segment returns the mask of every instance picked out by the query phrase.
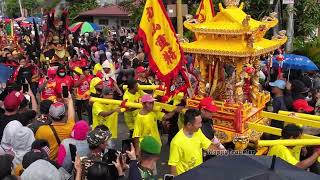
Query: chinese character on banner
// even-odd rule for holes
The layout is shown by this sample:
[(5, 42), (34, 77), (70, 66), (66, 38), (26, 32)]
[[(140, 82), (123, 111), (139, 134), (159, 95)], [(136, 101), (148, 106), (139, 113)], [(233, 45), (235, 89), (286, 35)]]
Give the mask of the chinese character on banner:
[(159, 30), (161, 30), (161, 28), (160, 24), (154, 24), (153, 22), (152, 27), (153, 31), (152, 32), (152, 36)]
[(156, 44), (158, 47), (159, 45), (161, 49), (159, 50), (161, 51), (166, 47), (170, 45), (170, 43), (168, 43), (166, 39), (165, 34), (162, 34), (158, 36), (156, 40)]
[(152, 7), (148, 7), (146, 8), (147, 12), (148, 21), (150, 22), (150, 21), (154, 16), (153, 8)]
[(175, 60), (177, 58), (175, 53), (172, 49), (172, 48), (171, 46), (168, 50), (163, 53), (163, 56), (166, 61), (168, 64), (172, 64), (173, 60)]
[[(136, 40), (141, 40), (144, 45), (144, 50), (149, 62), (150, 69), (155, 73), (158, 79), (164, 83), (166, 87), (166, 92), (164, 96), (171, 97), (177, 93), (182, 92), (186, 92), (186, 90), (190, 85), (187, 76), (181, 76), (184, 82), (188, 83), (176, 83), (175, 86), (171, 86), (180, 72), (185, 71), (183, 66), (185, 61), (183, 50), (180, 46), (179, 42), (176, 36), (176, 33), (168, 15), (165, 9), (166, 9), (161, 0), (146, 0), (144, 11), (140, 23)], [(171, 88), (175, 91), (170, 91), (170, 87), (180, 87), (178, 88)], [(183, 84), (183, 87), (177, 86), (177, 84)]]

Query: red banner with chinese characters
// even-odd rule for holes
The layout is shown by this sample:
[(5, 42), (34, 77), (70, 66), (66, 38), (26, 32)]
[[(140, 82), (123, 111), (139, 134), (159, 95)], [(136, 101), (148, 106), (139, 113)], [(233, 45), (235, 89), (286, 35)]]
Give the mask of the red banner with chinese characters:
[(214, 14), (214, 9), (213, 5), (212, 0), (201, 0), (199, 7), (196, 13), (195, 18), (196, 19), (201, 23), (208, 21), (209, 21), (214, 17), (215, 13)]
[(189, 87), (188, 79), (182, 65), (185, 63), (185, 58), (183, 52), (181, 48), (174, 29), (161, 0), (147, 0), (146, 2), (138, 31), (137, 39), (143, 41), (144, 45), (144, 49), (149, 61), (149, 65), (151, 69), (155, 72), (157, 76), (161, 81), (165, 83), (167, 91), (167, 96), (171, 96), (179, 92), (184, 91)]

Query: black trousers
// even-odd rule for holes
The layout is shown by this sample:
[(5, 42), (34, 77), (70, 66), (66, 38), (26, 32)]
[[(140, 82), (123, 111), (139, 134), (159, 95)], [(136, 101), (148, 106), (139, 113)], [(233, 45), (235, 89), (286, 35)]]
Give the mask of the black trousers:
[(75, 104), (76, 106), (76, 110), (78, 118), (78, 120), (82, 120), (83, 119), (83, 115), (82, 117), (84, 111), (86, 111), (88, 114), (89, 123), (91, 126), (92, 122), (92, 108), (89, 104), (89, 100), (76, 100)]

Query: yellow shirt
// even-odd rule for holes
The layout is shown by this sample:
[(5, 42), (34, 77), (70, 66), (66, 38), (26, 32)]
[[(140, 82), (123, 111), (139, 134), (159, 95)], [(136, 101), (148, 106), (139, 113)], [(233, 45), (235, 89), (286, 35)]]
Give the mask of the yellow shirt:
[(144, 136), (151, 136), (155, 138), (160, 144), (161, 145), (162, 144), (161, 141), (160, 135), (158, 129), (157, 120), (161, 121), (163, 117), (165, 114), (162, 112), (153, 112), (153, 111), (145, 115), (140, 115), (142, 114), (138, 113), (135, 119), (134, 125), (134, 129), (132, 138), (136, 138), (138, 137), (140, 141), (141, 141)]
[(272, 156), (274, 155), (293, 165), (295, 165), (299, 162), (300, 158), (300, 156), (301, 146), (296, 146), (292, 149), (290, 149), (282, 145), (276, 145), (271, 147), (268, 153), (268, 156)]
[[(50, 125), (42, 125), (37, 131), (35, 135), (36, 140), (43, 139), (47, 140), (50, 146), (50, 159), (52, 160), (56, 160), (58, 150), (59, 146), (55, 137), (54, 134), (49, 126)], [(61, 143), (63, 140), (71, 137), (71, 135), (75, 121), (73, 120), (69, 120), (65, 123), (53, 123), (51, 124), (54, 128), (55, 129), (60, 140)]]
[(93, 75), (96, 75), (98, 71), (99, 71), (103, 70), (102, 65), (99, 63), (97, 63), (94, 67), (93, 71)]
[(118, 122), (118, 114), (119, 113), (115, 112), (110, 115), (106, 117), (103, 117), (99, 115), (99, 113), (104, 112), (106, 112), (114, 110), (119, 107), (115, 106), (117, 105), (112, 105), (104, 104), (97, 102), (96, 101), (93, 105), (92, 109), (93, 121), (92, 127), (94, 128), (99, 125), (103, 124), (108, 127), (110, 131), (112, 134), (112, 138), (117, 138)]
[(207, 138), (205, 136), (202, 132), (203, 131), (199, 130), (195, 133), (194, 133), (192, 137), (187, 137), (184, 133), (182, 128), (176, 135), (171, 142), (170, 147), (170, 153), (169, 160), (168, 164), (176, 167), (177, 174), (179, 175), (199, 165), (203, 162), (203, 158), (202, 151), (208, 149), (212, 142)]
[[(124, 112), (124, 115), (125, 121), (127, 125), (129, 130), (133, 130), (134, 128), (134, 119), (140, 110), (139, 109), (135, 109), (137, 110), (129, 111)], [(127, 89), (123, 96), (123, 100), (128, 100), (128, 102), (131, 102), (138, 103), (140, 98), (146, 93), (141, 90), (138, 90), (138, 92), (134, 94), (130, 93)]]

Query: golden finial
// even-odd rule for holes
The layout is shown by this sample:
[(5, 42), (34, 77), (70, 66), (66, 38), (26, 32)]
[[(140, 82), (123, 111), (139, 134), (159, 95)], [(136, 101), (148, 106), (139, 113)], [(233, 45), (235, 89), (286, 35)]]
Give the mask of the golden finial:
[(240, 0), (224, 0), (224, 2), (225, 6), (230, 7), (234, 6), (238, 7), (240, 2)]

